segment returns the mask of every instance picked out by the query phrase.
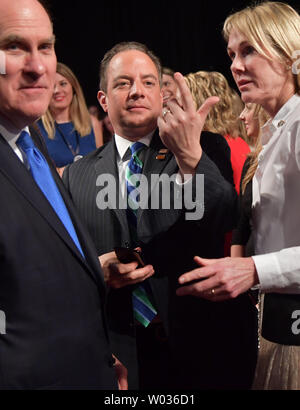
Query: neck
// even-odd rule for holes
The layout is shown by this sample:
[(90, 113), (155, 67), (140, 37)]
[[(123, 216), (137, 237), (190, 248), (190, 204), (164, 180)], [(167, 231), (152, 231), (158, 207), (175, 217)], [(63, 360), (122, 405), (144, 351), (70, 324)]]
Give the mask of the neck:
[(282, 94), (278, 96), (278, 98), (268, 101), (263, 107), (268, 114), (269, 114), (271, 118), (274, 118), (279, 111), (286, 102), (295, 94), (295, 90), (294, 87), (288, 87), (288, 85)]
[(155, 131), (156, 127), (152, 128), (143, 128), (126, 130), (122, 129), (118, 130), (115, 131), (117, 135), (121, 136), (123, 138), (128, 140), (132, 142), (135, 142), (148, 135)]
[(24, 121), (24, 123), (20, 119), (19, 123), (18, 121), (13, 122), (9, 119), (1, 114), (0, 115), (0, 122), (3, 127), (9, 132), (16, 134), (18, 134), (22, 129), (28, 125), (29, 124)]
[(67, 107), (66, 109), (54, 111), (51, 111), (51, 113), (53, 117), (57, 123), (65, 123), (70, 121), (69, 113), (69, 109)]

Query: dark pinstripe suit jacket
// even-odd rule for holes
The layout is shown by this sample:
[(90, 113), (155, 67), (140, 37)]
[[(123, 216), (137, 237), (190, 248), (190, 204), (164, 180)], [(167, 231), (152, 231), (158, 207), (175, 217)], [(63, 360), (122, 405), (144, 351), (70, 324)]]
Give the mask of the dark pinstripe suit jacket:
[[(6, 315), (6, 335), (0, 335), (0, 389), (77, 389), (81, 388), (112, 389), (117, 387), (108, 340), (108, 331), (104, 315), (105, 295), (106, 291), (102, 274), (94, 246), (85, 228), (82, 224), (59, 176), (51, 165), (53, 177), (67, 207), (85, 255), (85, 260), (81, 255), (54, 211), (38, 187), (30, 173), (13, 152), (8, 143), (0, 136), (0, 184), (1, 190), (0, 213), (0, 308)], [(32, 130), (31, 134), (36, 144), (47, 158), (42, 140)]]
[[(243, 334), (245, 326), (242, 330), (234, 308), (234, 303), (213, 305), (209, 302), (191, 297), (182, 298), (176, 297), (177, 279), (179, 275), (194, 267), (193, 256), (198, 255), (205, 257), (219, 257), (223, 255), (224, 233), (232, 228), (236, 203), (236, 196), (233, 186), (224, 179), (215, 165), (204, 152), (197, 168), (197, 174), (204, 174), (204, 214), (202, 219), (194, 221), (185, 219), (186, 209), (174, 209), (174, 205), (171, 201), (171, 209), (139, 209), (137, 217), (138, 221), (138, 237), (147, 263), (153, 264), (156, 272), (150, 281), (156, 305), (168, 331), (174, 355), (174, 363), (175, 385), (180, 387), (197, 388), (208, 385), (215, 387), (220, 379), (215, 376), (218, 371), (215, 360), (209, 363), (205, 362), (208, 346), (214, 348), (213, 343), (216, 339), (214, 328), (219, 317), (226, 318), (227, 309), (233, 333), (223, 332), (218, 337), (231, 341), (236, 339), (236, 334)], [(101, 210), (97, 208), (96, 198), (101, 189), (97, 184), (97, 178), (104, 173), (113, 175), (118, 180), (115, 143), (112, 141), (69, 167), (65, 171), (63, 179), (81, 216), (86, 224), (95, 243), (99, 255), (112, 250), (116, 246), (123, 246), (131, 241), (125, 211), (120, 209), (111, 209)], [(112, 334), (113, 349), (133, 373), (135, 352), (131, 299), (131, 287), (124, 289), (111, 291), (108, 307), (108, 312)], [(163, 146), (157, 133), (145, 155), (143, 173), (149, 179), (152, 174), (166, 174), (170, 176), (178, 173), (178, 167), (173, 155), (169, 151), (163, 160), (155, 159)], [(218, 346), (216, 357), (227, 356), (222, 346)], [(198, 375), (201, 362), (203, 380)], [(252, 308), (245, 298), (246, 310)], [(227, 321), (223, 319), (222, 326), (226, 327)], [(231, 346), (229, 342), (224, 343), (226, 347)], [(242, 304), (238, 302), (237, 309)], [(236, 341), (233, 345), (236, 350)]]

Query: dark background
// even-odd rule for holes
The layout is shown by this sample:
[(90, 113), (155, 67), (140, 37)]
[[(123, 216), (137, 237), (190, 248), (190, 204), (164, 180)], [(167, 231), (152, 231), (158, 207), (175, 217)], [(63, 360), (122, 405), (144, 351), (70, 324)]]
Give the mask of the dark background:
[[(105, 1), (93, 0), (48, 0), (54, 23), (54, 30), (57, 38), (56, 49), (58, 60), (65, 63), (74, 71), (82, 86), (88, 105), (97, 104), (97, 96), (99, 78), (98, 74), (100, 62), (105, 52), (119, 41), (136, 41), (143, 42), (160, 57), (162, 64), (184, 74), (200, 70), (212, 70), (219, 71), (224, 74), (232, 86), (234, 86), (229, 68), (230, 61), (226, 53), (226, 46), (221, 33), (224, 20), (232, 11), (236, 11), (252, 3), (248, 0), (230, 0), (222, 2), (211, 0), (154, 0), (150, 1), (124, 0), (109, 0)], [(300, 11), (300, 0), (286, 2)]]

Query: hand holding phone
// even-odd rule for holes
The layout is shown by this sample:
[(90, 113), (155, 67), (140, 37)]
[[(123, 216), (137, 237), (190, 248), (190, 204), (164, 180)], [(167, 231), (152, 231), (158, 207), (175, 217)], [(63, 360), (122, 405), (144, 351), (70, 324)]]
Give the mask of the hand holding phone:
[(139, 263), (138, 268), (140, 267), (144, 267), (145, 265), (144, 261), (142, 259), (141, 253), (140, 251), (136, 249), (132, 249), (124, 247), (115, 247), (114, 250), (118, 259), (120, 262), (125, 264), (130, 263), (135, 261)]

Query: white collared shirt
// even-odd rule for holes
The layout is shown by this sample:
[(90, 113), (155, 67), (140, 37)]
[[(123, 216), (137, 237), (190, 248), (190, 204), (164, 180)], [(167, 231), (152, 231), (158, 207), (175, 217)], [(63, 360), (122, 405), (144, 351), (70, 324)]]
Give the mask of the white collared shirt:
[(253, 230), (256, 256), (253, 257), (262, 290), (266, 292), (289, 293), (300, 294), (300, 96), (296, 94), (288, 100), (273, 119), (267, 122), (262, 131), (262, 142), (263, 148), (258, 158), (258, 166), (253, 179), (253, 200), (252, 204)]
[[(126, 168), (130, 160), (127, 160), (123, 161), (123, 158), (129, 147), (135, 143), (115, 134), (115, 137), (114, 135), (117, 150), (118, 154), (117, 162), (119, 175), (119, 180), (120, 188), (123, 198), (125, 197), (126, 187), (126, 181), (125, 176), (126, 172)], [(155, 131), (151, 132), (151, 133), (135, 142), (139, 142), (144, 143), (149, 148), (154, 132)]]
[(15, 153), (22, 162), (24, 162), (23, 157), (21, 151), (16, 144), (16, 142), (18, 138), (23, 130), (29, 133), (30, 135), (29, 129), (30, 128), (26, 127), (18, 133), (17, 134), (9, 131), (1, 124), (0, 125), (0, 134), (4, 137)]

